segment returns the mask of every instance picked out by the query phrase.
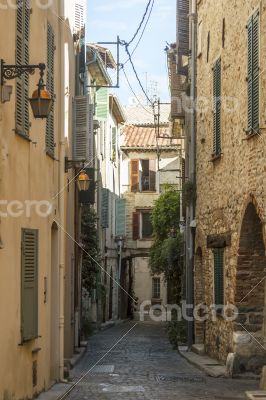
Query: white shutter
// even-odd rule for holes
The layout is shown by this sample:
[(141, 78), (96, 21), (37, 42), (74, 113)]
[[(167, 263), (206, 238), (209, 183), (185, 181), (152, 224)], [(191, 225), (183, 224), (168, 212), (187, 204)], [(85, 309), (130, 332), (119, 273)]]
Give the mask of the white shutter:
[(79, 33), (84, 27), (85, 23), (84, 24), (85, 19), (85, 15), (86, 11), (85, 10), (85, 6), (84, 1), (80, 0), (76, 0), (75, 3), (75, 14), (74, 31), (75, 33)]
[(94, 165), (94, 143), (93, 120), (93, 104), (90, 104), (89, 96), (77, 96), (74, 100), (74, 123), (73, 146), (73, 156), (74, 160), (79, 161), (86, 161), (87, 167), (91, 169)]

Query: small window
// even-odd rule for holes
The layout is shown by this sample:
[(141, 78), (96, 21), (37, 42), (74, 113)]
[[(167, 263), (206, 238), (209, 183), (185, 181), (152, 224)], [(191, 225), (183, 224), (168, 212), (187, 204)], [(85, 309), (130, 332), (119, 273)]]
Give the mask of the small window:
[(214, 296), (215, 304), (218, 306), (224, 305), (224, 248), (215, 248), (217, 249), (213, 249), (214, 261)]
[(159, 299), (161, 295), (160, 280), (160, 278), (155, 277), (157, 278), (152, 278), (152, 298), (157, 299)]
[(141, 192), (146, 192), (150, 191), (155, 192), (156, 190), (156, 159), (147, 159), (145, 160), (131, 160), (131, 191), (134, 192), (140, 191)]
[(154, 191), (156, 190), (155, 185), (156, 187), (156, 160), (140, 160), (140, 177), (141, 175), (140, 184), (140, 189), (142, 192), (149, 191)]
[(147, 239), (152, 237), (153, 231), (151, 216), (151, 212), (146, 212), (146, 211), (141, 213), (142, 221), (142, 235), (141, 235), (143, 239)]

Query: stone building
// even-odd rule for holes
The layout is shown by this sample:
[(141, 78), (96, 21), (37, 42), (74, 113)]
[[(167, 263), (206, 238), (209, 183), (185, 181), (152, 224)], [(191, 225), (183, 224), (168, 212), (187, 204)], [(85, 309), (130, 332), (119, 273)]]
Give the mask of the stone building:
[(252, 372), (259, 373), (266, 362), (265, 339), (265, 269), (266, 265), (265, 248), (265, 127), (266, 77), (263, 71), (263, 61), (266, 56), (266, 7), (265, 3), (254, 0), (222, 1), (200, 0), (198, 4), (197, 95), (197, 194), (196, 217), (195, 267), (195, 303), (204, 303), (209, 307), (213, 304), (224, 306), (232, 304), (238, 308), (239, 316), (235, 321), (227, 322), (219, 312), (215, 321), (209, 316), (206, 322), (196, 323), (195, 342), (204, 344), (207, 353), (228, 364), (229, 373)]
[(158, 128), (154, 126), (154, 120), (151, 107), (143, 107), (139, 105), (126, 108), (127, 122), (122, 132), (121, 143), (121, 191), (125, 202), (126, 230), (124, 239), (123, 262), (124, 268), (130, 268), (132, 275), (132, 293), (137, 299), (135, 310), (139, 310), (140, 305), (147, 300), (152, 304), (167, 304), (167, 288), (162, 275), (151, 277), (149, 266), (149, 250), (152, 244), (151, 212), (155, 201), (163, 190), (165, 184), (174, 185), (178, 190), (180, 179), (176, 179), (180, 175), (181, 167), (181, 146), (176, 138), (172, 137), (169, 121), (170, 107), (166, 105), (161, 106), (160, 124)]

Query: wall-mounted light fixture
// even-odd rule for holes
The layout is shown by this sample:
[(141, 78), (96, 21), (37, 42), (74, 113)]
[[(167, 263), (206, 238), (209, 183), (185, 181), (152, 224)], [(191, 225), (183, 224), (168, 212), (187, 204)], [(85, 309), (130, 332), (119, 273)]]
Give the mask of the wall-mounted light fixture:
[(35, 65), (36, 64), (28, 65), (7, 65), (2, 58), (0, 62), (1, 95), (1, 102), (10, 101), (10, 96), (12, 91), (10, 86), (5, 86), (5, 80), (12, 80), (19, 77), (25, 73), (33, 75), (36, 69), (39, 69), (40, 73), (40, 78), (37, 85), (37, 89), (33, 92), (32, 96), (33, 97), (29, 99), (34, 117), (35, 119), (42, 118), (48, 118), (50, 112), (52, 107), (53, 101), (49, 92), (45, 88), (43, 77), (46, 66), (42, 63)]
[(84, 169), (85, 160), (83, 161), (69, 160), (68, 157), (65, 157), (65, 172), (72, 168), (79, 169), (81, 170), (77, 176), (77, 177), (76, 181), (78, 189), (80, 192), (89, 190), (90, 184), (93, 180)]

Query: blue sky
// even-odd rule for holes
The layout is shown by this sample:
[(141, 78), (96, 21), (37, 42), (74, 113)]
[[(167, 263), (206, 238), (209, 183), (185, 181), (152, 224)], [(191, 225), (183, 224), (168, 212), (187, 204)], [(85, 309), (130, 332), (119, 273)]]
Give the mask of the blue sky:
[[(166, 58), (164, 50), (167, 42), (175, 42), (175, 0), (155, 0), (154, 8), (143, 38), (138, 48), (132, 57), (139, 76), (145, 88), (147, 80), (149, 87), (154, 87), (153, 81), (158, 83), (158, 93), (162, 101), (169, 101), (168, 81), (167, 77)], [(88, 0), (87, 31), (87, 42), (111, 41), (115, 41), (118, 34), (121, 40), (129, 41), (135, 32), (140, 22), (146, 7), (148, 0)], [(125, 106), (129, 100), (133, 95), (126, 82), (122, 72), (121, 73), (121, 88), (115, 91)], [(129, 62), (125, 67), (127, 75), (137, 95), (141, 96), (141, 91), (135, 78)], [(123, 48), (121, 48), (121, 62), (123, 63), (127, 58)], [(136, 40), (130, 48), (132, 50), (137, 42)], [(114, 55), (115, 53), (115, 48), (110, 47)]]

